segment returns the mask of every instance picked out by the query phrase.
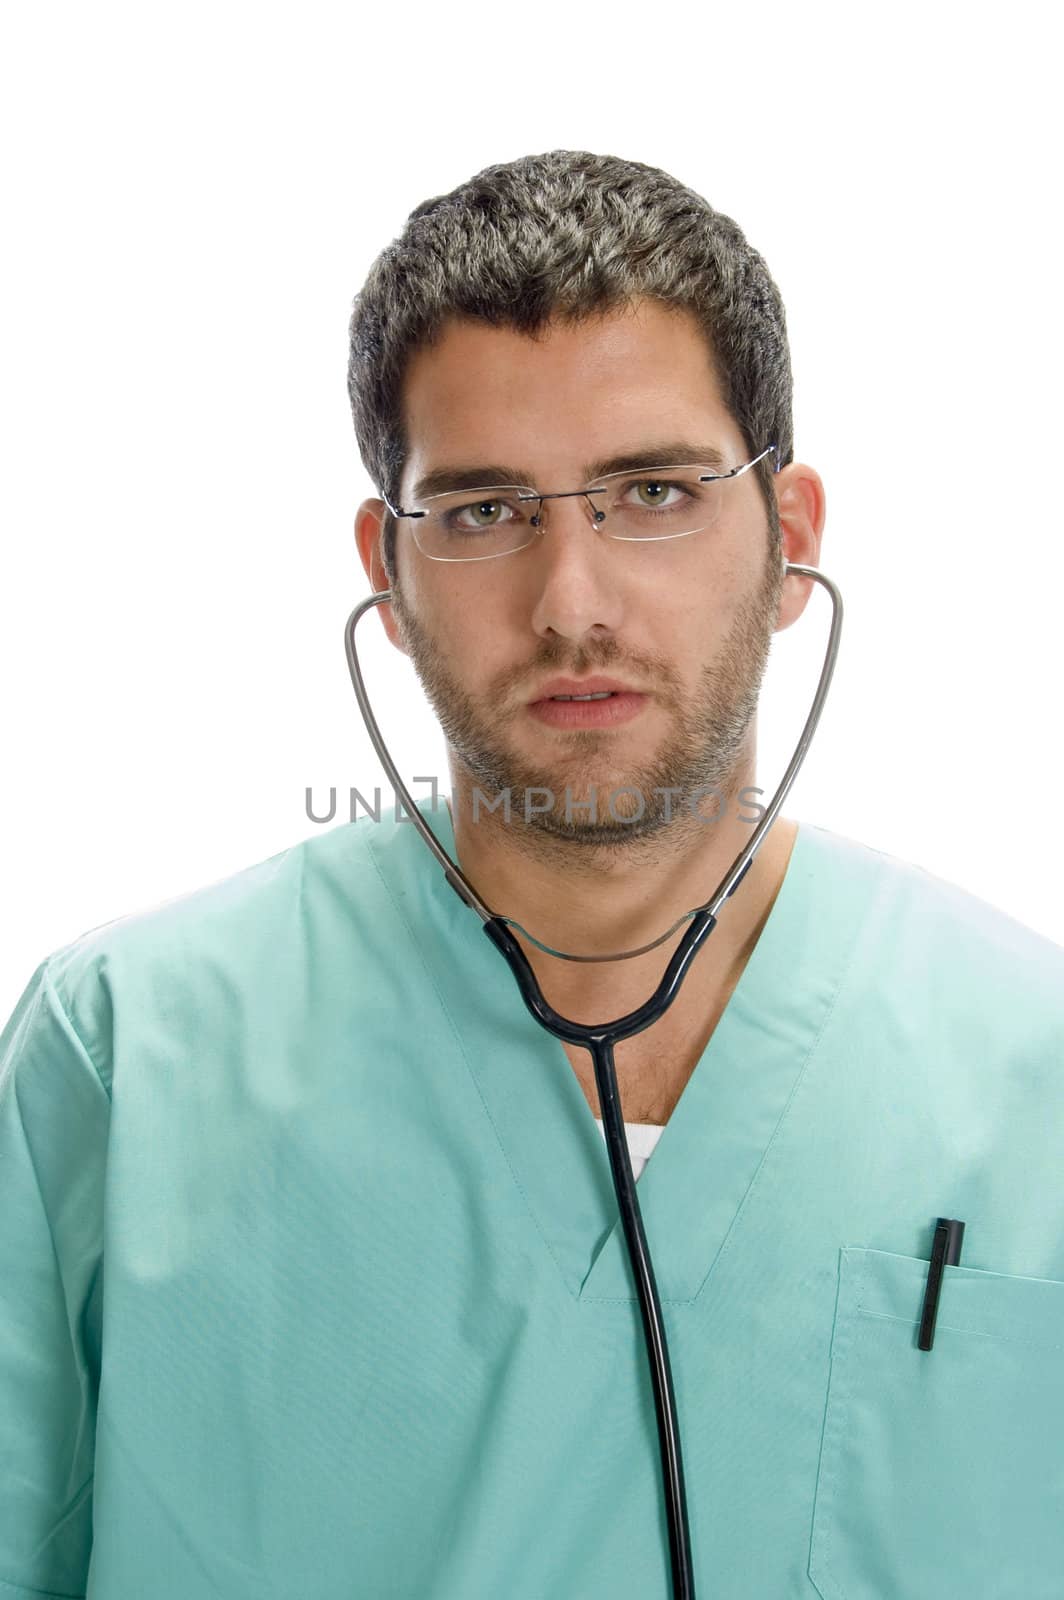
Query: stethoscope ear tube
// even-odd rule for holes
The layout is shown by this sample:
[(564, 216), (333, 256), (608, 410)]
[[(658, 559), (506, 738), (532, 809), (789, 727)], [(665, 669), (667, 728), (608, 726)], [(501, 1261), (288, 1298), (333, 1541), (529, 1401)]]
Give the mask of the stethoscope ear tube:
[[(826, 589), (833, 605), (828, 643), (814, 699), (792, 758), (773, 796), (747, 842), (729, 868), (712, 897), (694, 912), (708, 909), (714, 916), (738, 885), (777, 814), (800, 769), (818, 723), (834, 671), (840, 641), (843, 610), (841, 594), (834, 582), (816, 568), (785, 562), (783, 575), (809, 577)], [(463, 902), (486, 923), (498, 914), (485, 902), (457, 862), (450, 858), (420, 811), (390, 756), (370, 705), (358, 659), (355, 638), (356, 625), (369, 610), (392, 601), (391, 589), (373, 593), (355, 606), (345, 624), (345, 651), (356, 699), (373, 747), (396, 793), (401, 798), (409, 821), (413, 823), (443, 870), (447, 882)], [(531, 941), (547, 952), (566, 960), (604, 962), (642, 955), (674, 934), (678, 922), (652, 943), (633, 951), (587, 957), (554, 950), (523, 930)]]

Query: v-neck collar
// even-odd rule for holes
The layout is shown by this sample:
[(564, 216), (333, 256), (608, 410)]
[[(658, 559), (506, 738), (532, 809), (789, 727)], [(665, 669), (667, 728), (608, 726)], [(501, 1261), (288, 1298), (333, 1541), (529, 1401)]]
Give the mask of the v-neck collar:
[[(799, 823), (781, 887), (740, 977), (638, 1183), (638, 1199), (662, 1301), (685, 1302), (696, 1298), (731, 1230), (831, 1012), (882, 858), (814, 825)], [(604, 1142), (560, 1042), (529, 1014), (506, 962), (483, 934), (480, 919), (457, 898), (412, 823), (387, 828), (370, 828), (370, 844), (381, 874), (408, 926), (461, 1046), (485, 1111), (534, 1223), (573, 1297), (588, 1303), (636, 1299)], [(456, 859), (453, 828), (447, 806), (426, 801), (418, 807), (452, 860)]]

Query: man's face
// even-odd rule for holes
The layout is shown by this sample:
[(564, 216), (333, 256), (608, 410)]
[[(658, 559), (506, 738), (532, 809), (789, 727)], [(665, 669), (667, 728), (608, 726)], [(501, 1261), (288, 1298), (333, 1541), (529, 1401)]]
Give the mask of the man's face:
[[(736, 804), (737, 787), (752, 780), (754, 715), (782, 589), (781, 557), (771, 558), (768, 517), (753, 471), (725, 485), (719, 520), (707, 531), (663, 542), (618, 542), (595, 531), (584, 496), (545, 501), (546, 528), (528, 548), (497, 559), (464, 563), (430, 561), (413, 543), (411, 522), (399, 522), (393, 608), (402, 647), (409, 653), (449, 743), (456, 785), (474, 783), (489, 800), (509, 788), (518, 831), (604, 845), (651, 837), (665, 828), (696, 829), (686, 800), (697, 788), (714, 786), (726, 799), (698, 803), (703, 818)], [(502, 462), (522, 469), (516, 480), (547, 492), (582, 488), (587, 464), (625, 452), (655, 465), (654, 445), (679, 441), (718, 448), (728, 469), (750, 459), (742, 435), (725, 408), (702, 335), (691, 316), (643, 299), (636, 309), (569, 326), (555, 323), (538, 339), (471, 320), (451, 320), (436, 343), (415, 353), (403, 387), (408, 454), (398, 501), (409, 506), (415, 481), (432, 469)], [(605, 675), (643, 692), (637, 715), (614, 725), (557, 728), (530, 710), (548, 679)], [(526, 827), (525, 795), (549, 789), (555, 802), (543, 812), (544, 795), (533, 795)], [(585, 804), (593, 790), (598, 804), (595, 820)]]

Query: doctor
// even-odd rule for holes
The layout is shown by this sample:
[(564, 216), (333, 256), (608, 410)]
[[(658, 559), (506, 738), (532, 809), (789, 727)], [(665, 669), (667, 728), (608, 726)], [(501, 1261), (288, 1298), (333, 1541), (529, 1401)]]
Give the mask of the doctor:
[[(319, 835), (182, 900), (94, 930), (41, 962), (0, 1041), (0, 1406), (6, 1467), (0, 1494), (0, 1592), (5, 1596), (361, 1595), (409, 1600), (638, 1600), (670, 1593), (650, 1382), (587, 1061), (536, 1026), (501, 960), (416, 833), (386, 812)], [(651, 993), (679, 936), (627, 962), (566, 963), (541, 948), (602, 955), (647, 944), (711, 892), (757, 820), (755, 710), (772, 634), (801, 618), (811, 585), (781, 567), (818, 564), (825, 498), (817, 472), (794, 459), (789, 360), (778, 290), (735, 224), (657, 168), (584, 152), (554, 151), (491, 168), (418, 208), (372, 267), (352, 315), (350, 385), (358, 445), (378, 492), (358, 508), (355, 539), (372, 589), (392, 588), (388, 635), (414, 662), (448, 739), (451, 804), (421, 810), (486, 900), (535, 936), (523, 945), (551, 1004), (579, 1021), (618, 1016)], [(814, 823), (779, 817), (663, 1021), (617, 1048), (618, 1081), (668, 1330), (699, 1596), (949, 1599), (1054, 1595), (1064, 1566), (1064, 1189), (1064, 952), (962, 890)], [(932, 1349), (918, 1339), (938, 1216), (964, 1220), (963, 1259), (944, 1266)]]

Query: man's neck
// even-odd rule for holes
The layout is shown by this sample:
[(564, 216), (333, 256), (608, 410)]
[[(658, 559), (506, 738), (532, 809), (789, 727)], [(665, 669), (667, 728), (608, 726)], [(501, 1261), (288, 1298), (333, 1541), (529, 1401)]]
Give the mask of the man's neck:
[[(716, 822), (665, 830), (650, 839), (606, 849), (565, 840), (530, 841), (519, 832), (532, 826), (515, 814), (509, 823), (499, 816), (473, 818), (460, 784), (455, 782), (451, 808), (458, 862), (487, 904), (554, 949), (575, 954), (608, 954), (638, 948), (655, 940), (694, 907), (708, 901), (749, 839), (755, 824), (743, 820), (734, 807)], [(737, 892), (721, 907), (717, 925), (699, 953), (672, 1008), (677, 1016), (703, 1014), (723, 995), (729, 994), (751, 953), (784, 878), (797, 829), (795, 822), (779, 816), (764, 838)], [(542, 951), (521, 935), (517, 936), (549, 1003), (573, 1021), (592, 1023), (618, 1016), (649, 998), (689, 924), (685, 921), (675, 934), (646, 954), (617, 962), (567, 962)]]

